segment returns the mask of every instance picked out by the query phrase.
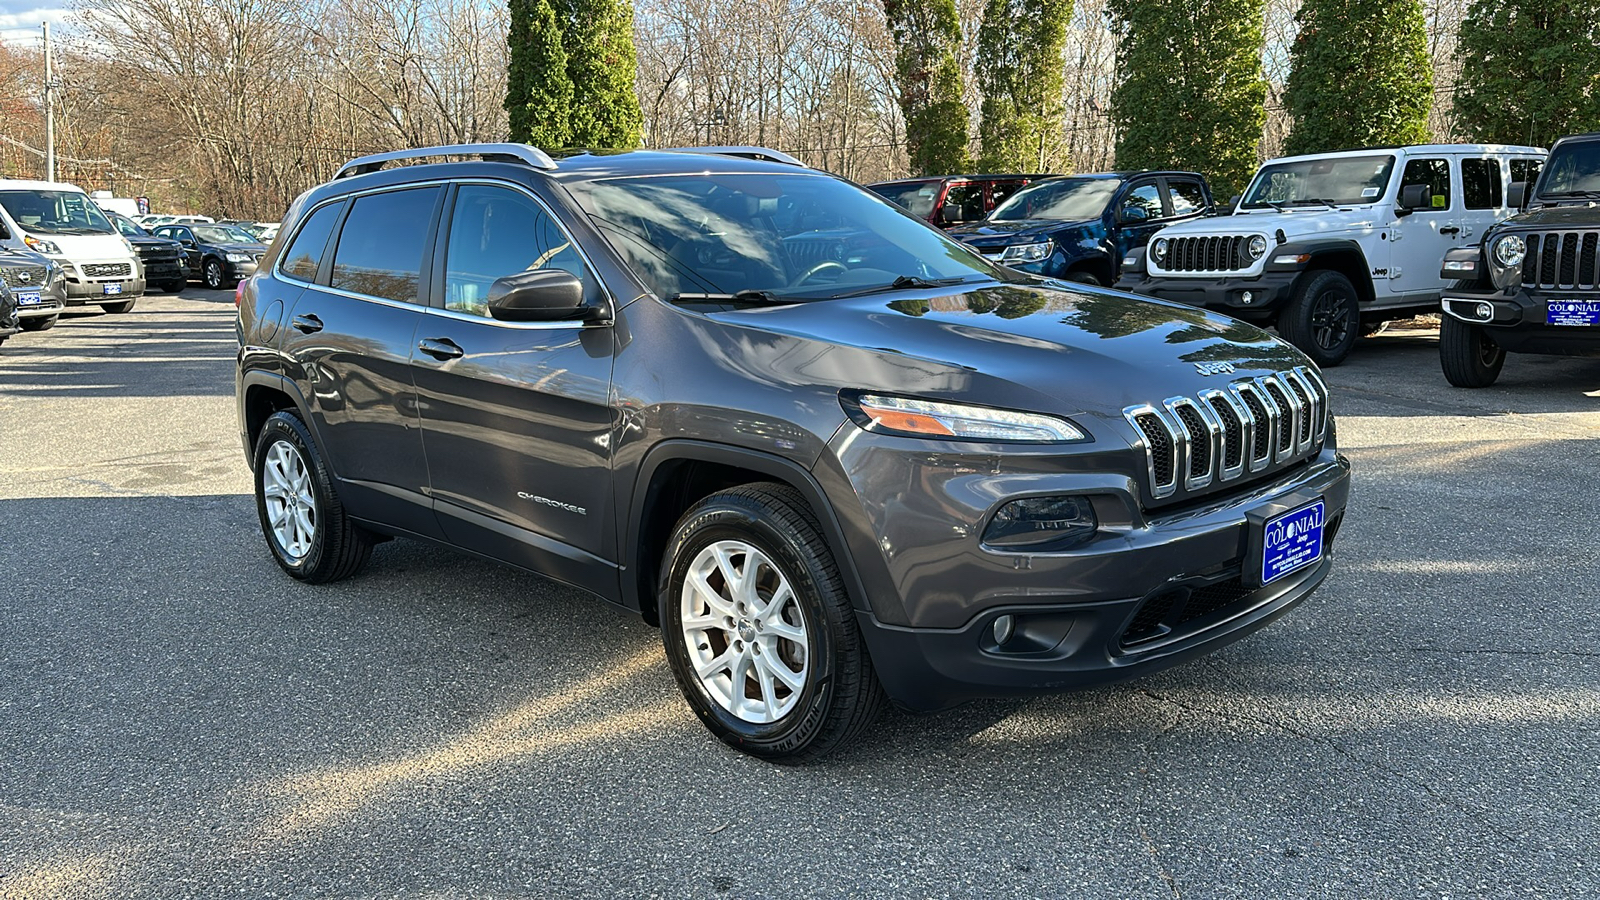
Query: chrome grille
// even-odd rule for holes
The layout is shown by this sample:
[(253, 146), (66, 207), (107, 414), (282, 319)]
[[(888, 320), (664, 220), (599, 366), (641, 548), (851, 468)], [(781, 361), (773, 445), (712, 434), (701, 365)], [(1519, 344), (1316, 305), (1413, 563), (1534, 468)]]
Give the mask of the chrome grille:
[(1123, 414), (1141, 435), (1140, 448), (1145, 453), (1151, 493), (1157, 499), (1169, 498), (1180, 490), (1195, 491), (1216, 482), (1229, 482), (1300, 458), (1320, 447), (1326, 435), (1328, 408), (1326, 386), (1309, 366), (1234, 382), (1224, 388), (1203, 392), (1198, 398), (1172, 397), (1157, 405), (1131, 406)]
[(1600, 289), (1600, 262), (1597, 246), (1600, 242), (1600, 232), (1550, 232), (1523, 235), (1528, 247), (1522, 270), (1522, 284), (1537, 289)]
[(46, 284), (48, 272), (47, 268), (42, 266), (14, 266), (0, 269), (0, 278), (8, 288), (42, 288)]
[(126, 277), (132, 274), (132, 263), (110, 263), (88, 264), (82, 265), (81, 269), (86, 277), (96, 278), (101, 277)]
[(1239, 271), (1250, 268), (1243, 251), (1250, 237), (1242, 235), (1214, 235), (1208, 236), (1168, 238), (1168, 249), (1165, 259), (1157, 263), (1158, 267), (1167, 271)]

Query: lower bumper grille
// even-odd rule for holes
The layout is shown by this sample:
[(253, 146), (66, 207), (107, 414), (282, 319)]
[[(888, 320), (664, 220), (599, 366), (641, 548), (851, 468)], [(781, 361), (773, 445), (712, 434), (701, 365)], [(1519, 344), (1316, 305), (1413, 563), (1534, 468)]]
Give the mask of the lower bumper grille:
[(1151, 597), (1141, 606), (1124, 632), (1121, 643), (1123, 647), (1131, 647), (1157, 639), (1180, 630), (1185, 625), (1225, 609), (1247, 598), (1259, 589), (1246, 586), (1239, 575), (1226, 580), (1194, 588), (1178, 587), (1163, 591)]

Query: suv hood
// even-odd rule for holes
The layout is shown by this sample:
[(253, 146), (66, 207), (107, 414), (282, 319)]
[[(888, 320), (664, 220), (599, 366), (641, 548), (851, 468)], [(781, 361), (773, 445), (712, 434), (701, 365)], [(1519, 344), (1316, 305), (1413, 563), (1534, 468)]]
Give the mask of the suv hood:
[(1512, 228), (1526, 228), (1535, 229), (1558, 228), (1571, 226), (1592, 228), (1600, 224), (1600, 207), (1589, 202), (1570, 205), (1540, 207), (1523, 212), (1506, 220), (1498, 227), (1497, 231)]
[(134, 257), (120, 235), (107, 233), (84, 235), (64, 235), (29, 232), (35, 238), (54, 243), (61, 251), (59, 257), (75, 262), (86, 261), (119, 260), (128, 260)]
[(232, 243), (206, 244), (204, 246), (225, 252), (237, 252), (255, 255), (264, 253), (268, 249), (265, 245), (258, 243), (236, 242)]
[(1225, 216), (1203, 217), (1172, 225), (1160, 230), (1156, 236), (1173, 237), (1211, 235), (1240, 235), (1259, 234), (1271, 237), (1281, 230), (1287, 240), (1293, 240), (1354, 232), (1387, 225), (1394, 220), (1392, 208), (1381, 204), (1331, 209), (1323, 207), (1295, 209), (1280, 213), (1273, 210), (1240, 212)]
[[(1051, 234), (1058, 231), (1093, 224), (1093, 221), (1075, 222), (1030, 219), (1026, 220), (994, 222), (988, 221), (958, 226), (948, 230), (946, 234), (969, 243), (991, 245), (1008, 242), (1012, 238)], [(1008, 240), (974, 240), (981, 238), (999, 238)]]
[[(988, 284), (955, 293), (912, 291), (861, 298), (713, 313), (714, 320), (827, 343), (833, 347), (790, 376), (850, 387), (903, 393), (1066, 415), (1087, 413), (1121, 421), (1123, 408), (1221, 387), (1234, 379), (1312, 365), (1299, 351), (1254, 326), (1200, 309), (1111, 291), (1024, 284)], [(1232, 364), (1234, 374), (1202, 375), (1197, 364)]]

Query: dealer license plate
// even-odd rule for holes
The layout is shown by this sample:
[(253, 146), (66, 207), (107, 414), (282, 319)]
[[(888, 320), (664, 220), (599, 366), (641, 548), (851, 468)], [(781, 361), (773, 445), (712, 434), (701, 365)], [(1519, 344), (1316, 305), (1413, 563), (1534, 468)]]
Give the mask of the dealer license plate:
[(26, 306), (37, 305), (42, 302), (42, 295), (40, 291), (19, 291), (15, 293), (19, 306)]
[(1589, 326), (1600, 325), (1600, 300), (1571, 300), (1567, 301), (1550, 301), (1547, 305), (1547, 324), (1562, 326)]
[(1265, 523), (1263, 537), (1262, 584), (1268, 584), (1318, 562), (1323, 556), (1323, 533), (1325, 518), (1325, 504), (1322, 499), (1271, 519)]
[(122, 284), (103, 284), (103, 295), (116, 295), (122, 293)]

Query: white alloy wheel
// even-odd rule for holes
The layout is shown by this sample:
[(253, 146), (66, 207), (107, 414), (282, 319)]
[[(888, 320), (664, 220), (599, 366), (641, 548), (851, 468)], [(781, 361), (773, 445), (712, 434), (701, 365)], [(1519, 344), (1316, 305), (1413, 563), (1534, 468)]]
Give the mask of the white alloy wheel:
[(805, 616), (787, 577), (767, 555), (747, 542), (726, 539), (704, 547), (690, 564), (680, 595), (680, 620), (687, 653), (700, 685), (719, 706), (746, 723), (763, 724), (776, 722), (796, 707), (811, 667)]
[(297, 563), (305, 558), (312, 548), (318, 522), (315, 496), (307, 466), (300, 452), (287, 440), (278, 440), (272, 444), (263, 461), (262, 488), (271, 535), (280, 552), (292, 563)]

